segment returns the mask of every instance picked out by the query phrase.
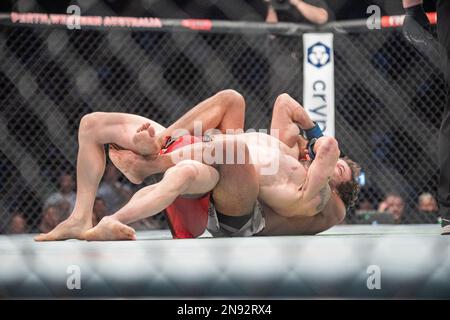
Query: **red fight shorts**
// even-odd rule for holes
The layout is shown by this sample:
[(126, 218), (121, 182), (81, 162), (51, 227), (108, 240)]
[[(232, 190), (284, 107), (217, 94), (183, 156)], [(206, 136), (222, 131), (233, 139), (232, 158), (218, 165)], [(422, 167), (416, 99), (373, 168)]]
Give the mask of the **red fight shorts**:
[[(208, 221), (208, 210), (210, 202), (210, 193), (206, 193), (198, 198), (191, 198), (179, 196), (170, 206), (166, 208), (166, 212), (171, 232), (174, 239), (195, 238), (203, 234), (206, 229)], [(179, 148), (202, 141), (202, 139), (198, 137), (186, 135), (173, 140), (170, 137), (159, 154), (167, 154)]]

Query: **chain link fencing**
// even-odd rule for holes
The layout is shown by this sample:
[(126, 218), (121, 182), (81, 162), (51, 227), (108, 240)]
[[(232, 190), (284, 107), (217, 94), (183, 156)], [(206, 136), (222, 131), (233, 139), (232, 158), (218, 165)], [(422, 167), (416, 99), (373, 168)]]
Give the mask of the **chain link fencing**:
[[(0, 232), (6, 232), (21, 222), (13, 217), (24, 216), (28, 231), (35, 232), (68, 216), (70, 207), (57, 205), (54, 214), (48, 212), (49, 197), (61, 188), (61, 175), (75, 175), (78, 124), (82, 116), (95, 111), (136, 113), (168, 126), (197, 103), (224, 89), (233, 88), (245, 97), (247, 105), (246, 128), (268, 128), (274, 101), (279, 94), (287, 92), (301, 103), (303, 68), (302, 32), (273, 32), (274, 27), (250, 30), (237, 27), (217, 31), (201, 32), (179, 28), (146, 30), (123, 28), (84, 28), (72, 30), (54, 26), (14, 26), (5, 24), (0, 27)], [(366, 179), (361, 199), (375, 208), (387, 192), (397, 192), (403, 196), (406, 206), (402, 222), (409, 223), (436, 222), (437, 215), (429, 214), (415, 214), (418, 195), (424, 191), (435, 193), (437, 177), (437, 136), (445, 90), (438, 67), (417, 53), (402, 37), (400, 29), (393, 28), (374, 31), (335, 32), (336, 136), (340, 143), (342, 152), (361, 163)], [(364, 216), (351, 209), (346, 219), (348, 223), (366, 223)], [(159, 215), (158, 223), (150, 222), (143, 227), (164, 227), (163, 215)], [(114, 183), (126, 184), (125, 178), (118, 176)], [(141, 186), (127, 186), (131, 193)], [(70, 194), (64, 197), (71, 201)]]

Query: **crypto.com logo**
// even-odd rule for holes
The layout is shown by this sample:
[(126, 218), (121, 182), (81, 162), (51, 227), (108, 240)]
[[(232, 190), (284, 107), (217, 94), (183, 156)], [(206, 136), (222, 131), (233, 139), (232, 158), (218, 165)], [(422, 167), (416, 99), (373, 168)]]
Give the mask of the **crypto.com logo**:
[(308, 58), (308, 62), (314, 66), (318, 68), (320, 68), (324, 66), (330, 62), (331, 58), (331, 49), (327, 46), (324, 44), (320, 42), (317, 43), (308, 48), (307, 52)]

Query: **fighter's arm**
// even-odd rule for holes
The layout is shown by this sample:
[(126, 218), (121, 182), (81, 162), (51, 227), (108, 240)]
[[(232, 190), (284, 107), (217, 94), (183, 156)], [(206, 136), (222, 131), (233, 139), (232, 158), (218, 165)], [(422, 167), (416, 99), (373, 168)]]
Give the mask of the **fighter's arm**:
[(340, 223), (344, 220), (346, 213), (345, 205), (337, 194), (333, 192), (330, 199), (324, 209), (319, 213), (311, 217), (299, 217), (287, 218), (275, 213), (269, 208), (264, 207), (266, 226), (260, 235), (266, 236), (281, 235), (313, 235), (324, 231)]
[(302, 209), (302, 215), (313, 216), (324, 209), (331, 195), (331, 190), (329, 182), (334, 172), (336, 164), (339, 158), (340, 153), (337, 142), (334, 138), (325, 136), (318, 139), (314, 145), (313, 149), (315, 154), (315, 158), (308, 170), (304, 184), (300, 188), (300, 200)]
[(296, 152), (302, 152), (306, 147), (307, 142), (300, 134), (299, 125), (307, 129), (314, 127), (314, 124), (300, 104), (287, 94), (282, 94), (277, 99), (274, 105), (271, 124), (270, 134), (278, 139)]
[(290, 2), (296, 9), (298, 11), (307, 19), (311, 22), (317, 24), (323, 24), (327, 22), (329, 17), (328, 16), (328, 12), (324, 9), (307, 3), (302, 0), (290, 0)]
[[(313, 150), (316, 156), (308, 171), (305, 182), (299, 191), (300, 192), (299, 199), (301, 206), (303, 215), (312, 216), (321, 211), (325, 206), (329, 198), (331, 190), (328, 182), (333, 174), (337, 162), (340, 154), (336, 140), (331, 137), (320, 137), (314, 145)], [(303, 129), (308, 130), (315, 127), (314, 123), (310, 118), (305, 109), (296, 101), (287, 94), (282, 94), (277, 99), (274, 106), (271, 125), (271, 135), (276, 137), (292, 149), (296, 148), (297, 153), (306, 147), (306, 140), (300, 137), (300, 131), (299, 126)], [(295, 210), (288, 210), (292, 214), (281, 213), (286, 216), (291, 216)]]

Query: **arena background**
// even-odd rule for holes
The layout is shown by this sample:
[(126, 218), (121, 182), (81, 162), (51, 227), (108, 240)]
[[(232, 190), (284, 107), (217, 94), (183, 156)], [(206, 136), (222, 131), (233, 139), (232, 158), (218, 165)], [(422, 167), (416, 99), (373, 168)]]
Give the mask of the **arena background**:
[[(26, 217), (29, 231), (37, 231), (47, 197), (58, 189), (58, 177), (64, 172), (75, 173), (78, 123), (82, 116), (93, 111), (124, 112), (137, 113), (168, 125), (198, 102), (223, 89), (231, 88), (243, 93), (247, 103), (247, 127), (267, 129), (275, 96), (285, 92), (302, 102), (302, 34), (311, 27), (299, 26), (287, 28), (265, 25), (260, 1), (78, 1), (84, 15), (148, 16), (169, 19), (208, 18), (241, 22), (206, 32), (188, 30), (177, 27), (149, 30), (122, 28), (84, 28), (76, 30), (53, 26), (14, 26), (3, 23), (0, 28), (0, 232), (7, 232), (13, 214), (19, 212)], [(421, 56), (403, 39), (400, 28), (372, 30), (362, 27), (360, 23), (329, 24), (319, 29), (334, 33), (336, 104), (336, 136), (343, 152), (361, 163), (365, 173), (365, 182), (361, 199), (367, 199), (375, 207), (388, 192), (399, 192), (408, 204), (401, 223), (437, 223), (437, 216), (416, 213), (417, 196), (424, 192), (435, 193), (437, 177), (437, 136), (445, 91), (437, 63)], [(65, 13), (70, 1), (1, 1), (0, 11)], [(330, 1), (333, 20), (366, 19), (367, 1)], [(402, 14), (401, 1), (372, 1), (381, 6), (383, 15)], [(365, 223), (364, 218), (351, 209), (346, 219), (346, 223)]]

